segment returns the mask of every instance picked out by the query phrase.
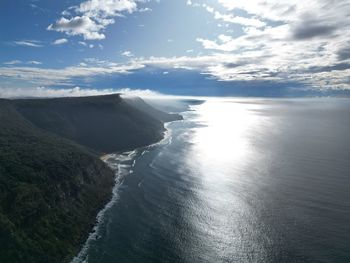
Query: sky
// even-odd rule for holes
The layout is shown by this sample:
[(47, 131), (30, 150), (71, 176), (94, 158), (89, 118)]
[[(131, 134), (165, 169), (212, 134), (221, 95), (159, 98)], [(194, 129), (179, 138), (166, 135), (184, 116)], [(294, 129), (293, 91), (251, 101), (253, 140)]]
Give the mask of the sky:
[(177, 95), (210, 96), (298, 97), (303, 96), (350, 96), (350, 0), (188, 0), (63, 0), (59, 1), (43, 0), (0, 0), (0, 97), (93, 95), (118, 91), (136, 91), (142, 94), (158, 93)]

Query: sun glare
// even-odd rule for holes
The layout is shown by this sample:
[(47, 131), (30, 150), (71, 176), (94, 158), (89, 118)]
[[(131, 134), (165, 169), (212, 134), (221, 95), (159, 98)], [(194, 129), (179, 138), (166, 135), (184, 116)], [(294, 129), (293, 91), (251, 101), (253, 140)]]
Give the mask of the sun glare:
[(205, 158), (212, 162), (234, 162), (244, 157), (248, 153), (250, 145), (249, 144), (248, 134), (253, 125), (255, 126), (259, 120), (257, 116), (250, 110), (257, 106), (254, 106), (232, 101), (209, 101), (197, 107), (199, 115), (198, 122), (206, 128), (197, 128), (196, 131), (194, 141), (199, 149), (198, 153), (203, 153)]

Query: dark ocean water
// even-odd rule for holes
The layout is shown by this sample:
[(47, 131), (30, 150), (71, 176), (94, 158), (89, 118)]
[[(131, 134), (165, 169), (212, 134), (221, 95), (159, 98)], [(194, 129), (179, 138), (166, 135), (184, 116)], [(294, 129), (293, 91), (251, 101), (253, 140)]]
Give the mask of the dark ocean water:
[(350, 262), (350, 99), (274, 100), (237, 99), (229, 101), (208, 101), (200, 105), (193, 105), (189, 111), (183, 113), (186, 120), (172, 123), (168, 126), (170, 133), (168, 138), (158, 145), (134, 152), (109, 156), (109, 164), (119, 172), (114, 199), (99, 216), (99, 223), (75, 262), (127, 263), (134, 262)]

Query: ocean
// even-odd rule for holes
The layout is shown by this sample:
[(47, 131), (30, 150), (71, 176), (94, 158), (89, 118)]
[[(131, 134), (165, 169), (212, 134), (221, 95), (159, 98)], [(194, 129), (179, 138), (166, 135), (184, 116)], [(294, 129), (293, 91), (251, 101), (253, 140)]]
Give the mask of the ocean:
[(214, 99), (187, 106), (188, 110), (182, 113), (184, 120), (167, 124), (168, 133), (165, 139), (157, 144), (131, 152), (108, 155), (107, 162), (116, 172), (116, 182), (113, 199), (98, 216), (98, 222), (82, 250), (73, 261), (94, 263), (165, 262), (350, 262), (350, 99), (240, 99)]

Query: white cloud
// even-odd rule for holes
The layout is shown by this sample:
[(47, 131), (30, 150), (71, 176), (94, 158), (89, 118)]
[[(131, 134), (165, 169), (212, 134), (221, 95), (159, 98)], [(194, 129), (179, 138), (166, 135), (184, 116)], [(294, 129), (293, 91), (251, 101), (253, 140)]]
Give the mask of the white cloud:
[(73, 66), (60, 69), (56, 69), (32, 67), (19, 66), (7, 67), (0, 67), (0, 77), (7, 79), (10, 79), (18, 81), (23, 81), (29, 85), (42, 86), (52, 86), (50, 85), (61, 86), (72, 85), (72, 79), (77, 77), (84, 78), (89, 78), (97, 75), (114, 74), (130, 74), (134, 70), (143, 68), (144, 65), (137, 63), (118, 64), (106, 61), (94, 60), (87, 60), (85, 62), (77, 66)]
[(226, 43), (232, 40), (232, 37), (227, 35), (221, 34), (218, 36), (218, 38), (221, 42)]
[(69, 41), (65, 38), (63, 38), (55, 40), (52, 44), (55, 45), (61, 45), (66, 43)]
[(117, 89), (116, 92), (122, 94), (122, 96), (127, 97), (134, 97), (151, 98), (155, 98), (167, 96), (156, 91), (148, 89), (137, 89), (123, 88), (121, 89)]
[[(197, 71), (222, 81), (230, 81), (234, 80), (245, 81), (256, 80), (261, 81), (300, 82), (318, 89), (350, 89), (349, 73), (350, 69), (350, 54), (349, 50), (350, 28), (350, 17), (347, 12), (350, 8), (350, 1), (318, 0), (303, 1), (295, 0), (248, 0), (242, 1), (218, 0), (215, 5), (213, 1), (201, 0), (204, 2), (210, 2), (211, 6), (196, 3), (200, 1), (187, 1), (187, 5), (203, 7), (213, 15), (214, 21), (223, 25), (216, 36), (212, 38), (206, 37), (196, 38), (205, 50), (204, 55), (192, 56), (194, 50), (187, 50), (186, 56), (137, 58), (133, 56), (131, 52), (126, 50), (120, 54), (130, 58), (127, 64), (121, 64), (105, 61), (85, 61), (80, 66), (54, 70), (31, 69), (24, 67), (6, 67), (0, 68), (0, 76), (27, 79), (38, 85), (47, 85), (47, 83), (64, 84), (70, 83), (70, 79), (79, 76), (88, 77), (100, 74), (116, 74), (131, 73), (135, 70), (145, 67), (156, 68), (166, 73), (170, 69), (184, 69)], [(99, 39), (104, 38), (104, 30), (109, 24), (114, 22), (114, 18), (125, 13), (131, 13), (137, 11), (137, 1), (118, 1), (106, 0), (103, 6), (101, 0), (84, 1), (80, 6), (70, 10), (74, 17), (59, 19), (57, 23), (51, 26), (52, 30), (60, 31), (74, 35), (82, 35), (86, 39)], [(88, 46), (84, 41), (79, 44)]]
[(153, 10), (150, 8), (141, 8), (137, 11), (142, 13), (145, 12), (150, 12)]
[[(243, 10), (252, 16), (271, 21), (278, 21), (283, 23), (287, 23), (291, 26), (295, 26), (299, 23), (303, 23), (305, 21), (324, 21), (328, 25), (337, 25), (337, 27), (348, 27), (348, 11), (350, 7), (350, 1), (319, 0), (300, 1), (298, 0), (248, 0), (242, 1), (218, 0), (219, 3), (229, 11), (234, 12), (239, 9)], [(306, 28), (309, 24), (305, 24)]]
[(116, 89), (105, 89), (83, 88), (79, 87), (69, 88), (53, 88), (47, 87), (41, 86), (43, 87), (22, 88), (24, 87), (17, 88), (13, 87), (9, 88), (0, 87), (0, 98), (13, 98), (36, 97), (44, 97), (48, 98), (63, 97), (71, 97), (92, 96), (112, 94), (119, 93), (124, 97), (140, 97), (149, 99), (171, 97), (149, 89), (132, 89), (128, 88)]
[[(204, 48), (211, 52), (216, 52), (213, 57), (222, 57), (223, 60), (203, 66), (202, 72), (206, 72), (222, 80), (265, 80), (301, 82), (318, 89), (326, 88), (343, 89), (350, 89), (349, 73), (350, 69), (350, 56), (348, 51), (350, 35), (350, 18), (347, 10), (350, 10), (350, 1), (316, 0), (305, 1), (293, 0), (249, 0), (243, 1), (217, 0), (222, 6), (220, 13), (204, 4), (200, 5), (213, 14), (214, 18), (229, 23), (241, 24), (241, 33), (233, 32), (229, 30), (213, 39), (205, 38), (197, 38)], [(248, 13), (243, 17), (237, 14)]]
[(137, 6), (137, 5), (136, 1), (132, 0), (87, 0), (89, 1), (82, 2), (78, 8), (75, 10), (77, 11), (91, 17), (103, 18), (120, 15), (120, 13), (125, 11), (131, 13), (136, 10)]
[[(335, 61), (333, 64), (320, 58), (317, 63), (313, 59), (312, 52), (304, 52), (300, 41), (300, 45), (298, 54), (292, 52), (294, 47), (286, 46), (281, 50), (276, 50), (276, 54), (270, 53), (265, 50), (251, 50), (240, 54), (220, 53), (215, 53), (211, 55), (190, 57), (189, 56), (175, 57), (166, 57), (132, 58), (127, 64), (122, 64), (90, 58), (87, 59), (78, 66), (59, 69), (47, 69), (28, 67), (0, 67), (0, 77), (24, 81), (29, 84), (40, 86), (49, 86), (53, 85), (58, 86), (72, 85), (73, 79), (78, 77), (88, 79), (94, 76), (100, 76), (110, 74), (132, 74), (134, 70), (139, 70), (146, 67), (157, 68), (163, 72), (168, 72), (169, 69), (182, 69), (195, 71), (215, 78), (221, 81), (262, 81), (267, 80), (281, 82), (298, 82), (303, 83), (309, 87), (313, 87), (317, 89), (350, 89), (349, 81), (350, 71), (350, 62), (339, 65)], [(303, 57), (303, 64), (290, 63), (290, 56), (297, 56), (298, 59)], [(319, 67), (315, 69), (315, 62)]]
[(39, 61), (31, 60), (33, 61), (28, 61), (27, 64), (36, 65), (40, 65), (43, 63)]
[(245, 26), (263, 27), (267, 24), (266, 23), (256, 18), (244, 17), (236, 15), (230, 14), (232, 13), (227, 14), (223, 14), (218, 11), (216, 11), (213, 7), (206, 5), (208, 4), (203, 4), (202, 7), (204, 7), (208, 12), (213, 14), (215, 19), (230, 23), (239, 24)]
[(266, 23), (261, 21), (261, 20), (254, 18), (249, 18), (240, 16), (236, 16), (231, 14), (221, 14), (220, 12), (216, 11), (215, 12), (213, 11), (215, 19), (222, 20), (225, 22), (233, 23), (238, 24), (245, 26), (251, 26), (259, 28), (263, 27), (267, 24)]
[(71, 88), (65, 88), (57, 89), (46, 87), (22, 88), (8, 88), (0, 87), (0, 98), (7, 98), (30, 97), (45, 97), (49, 98), (54, 97), (72, 97), (85, 96), (102, 95), (116, 93), (116, 90), (110, 89), (83, 89), (79, 87)]
[(15, 41), (12, 43), (19, 46), (34, 47), (42, 47), (42, 45), (40, 41), (32, 40), (20, 40), (19, 41)]
[(23, 62), (19, 60), (12, 60), (10, 61), (5, 62), (2, 64), (9, 65), (13, 65), (20, 64)]
[(156, 67), (162, 69), (184, 69), (191, 70), (204, 71), (209, 66), (216, 65), (214, 64), (220, 63), (220, 60), (223, 61), (223, 57), (219, 56), (208, 55), (206, 56), (201, 56), (191, 57), (187, 56), (177, 57), (151, 57), (146, 59), (144, 58), (140, 59), (136, 57), (133, 61), (132, 59), (133, 63), (145, 66), (149, 66)]
[(130, 51), (125, 51), (121, 53), (122, 56), (129, 57), (133, 57), (134, 56), (132, 52)]
[(42, 64), (42, 62), (36, 61), (35, 60), (24, 62), (20, 60), (11, 60), (13, 61), (9, 61), (2, 63), (5, 65), (10, 65), (25, 64), (34, 65), (38, 65)]
[(85, 40), (100, 40), (105, 38), (104, 34), (99, 32), (106, 26), (97, 23), (88, 16), (76, 16), (70, 19), (67, 19), (63, 17), (58, 20), (53, 24), (49, 25), (48, 30), (52, 30), (65, 33), (72, 36), (79, 35), (83, 35)]
[[(47, 29), (65, 33), (68, 35), (82, 35), (87, 40), (100, 40), (105, 38), (104, 31), (108, 25), (115, 23), (114, 17), (122, 16), (125, 13), (134, 13), (137, 9), (137, 2), (145, 2), (140, 0), (89, 0), (81, 3), (79, 6), (69, 8), (77, 15), (70, 18), (62, 17), (54, 23), (49, 25)], [(143, 8), (142, 11), (150, 11), (150, 8)], [(67, 12), (63, 14), (66, 16), (71, 14), (71, 12)]]

